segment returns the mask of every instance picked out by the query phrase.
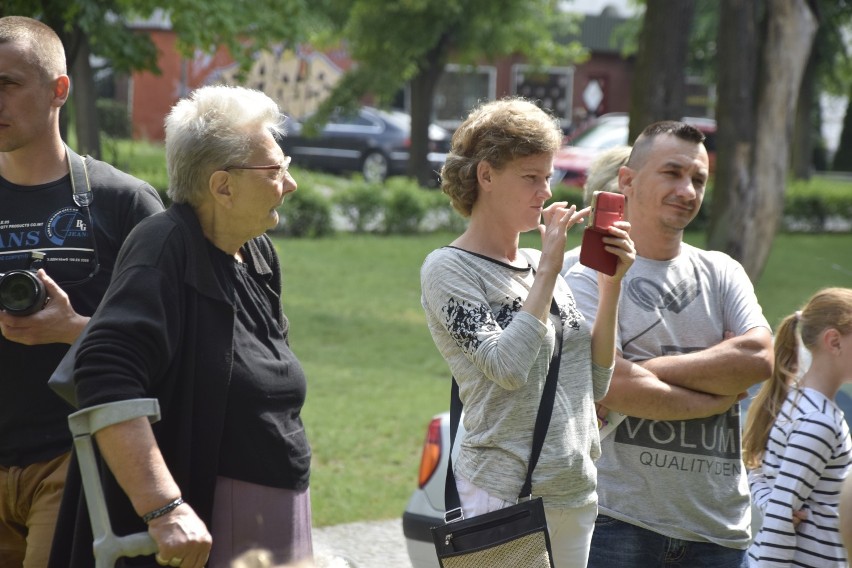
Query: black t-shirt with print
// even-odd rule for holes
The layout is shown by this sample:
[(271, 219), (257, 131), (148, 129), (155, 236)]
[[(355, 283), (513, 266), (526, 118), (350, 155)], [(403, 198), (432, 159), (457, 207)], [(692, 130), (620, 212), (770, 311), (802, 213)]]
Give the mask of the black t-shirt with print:
[[(43, 268), (67, 293), (76, 312), (86, 316), (92, 315), (108, 286), (117, 254), (125, 237), (140, 220), (164, 209), (159, 196), (151, 186), (100, 161), (85, 158), (94, 201), (89, 208), (76, 206), (73, 197), (69, 175), (54, 182), (35, 186), (17, 186), (0, 177), (0, 273), (32, 266), (32, 252), (44, 253)], [(66, 418), (72, 409), (48, 388), (47, 380), (68, 348), (67, 344), (28, 346), (10, 341), (0, 336), (0, 466), (23, 466), (54, 457), (71, 447)]]

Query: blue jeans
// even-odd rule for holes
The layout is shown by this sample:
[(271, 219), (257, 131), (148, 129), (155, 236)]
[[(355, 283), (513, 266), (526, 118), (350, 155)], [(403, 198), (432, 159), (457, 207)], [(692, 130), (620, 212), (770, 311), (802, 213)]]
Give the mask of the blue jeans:
[(713, 543), (688, 541), (671, 538), (649, 530), (599, 514), (596, 521), (593, 535), (588, 568), (654, 568), (658, 567), (707, 568), (748, 568), (748, 560), (746, 551), (721, 546)]

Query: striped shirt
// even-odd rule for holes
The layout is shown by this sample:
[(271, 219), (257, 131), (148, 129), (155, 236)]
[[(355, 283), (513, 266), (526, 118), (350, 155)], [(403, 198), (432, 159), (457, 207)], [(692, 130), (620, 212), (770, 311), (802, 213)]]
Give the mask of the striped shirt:
[[(763, 524), (748, 552), (751, 567), (776, 567), (801, 566), (826, 568), (847, 566), (847, 558), (838, 530), (838, 507), (842, 482), (849, 471), (852, 442), (843, 413), (832, 400), (810, 388), (792, 389), (770, 433), (761, 468), (749, 472), (749, 481), (754, 504), (763, 512)], [(797, 527), (793, 527), (793, 512), (801, 509), (807, 510), (807, 517)]]

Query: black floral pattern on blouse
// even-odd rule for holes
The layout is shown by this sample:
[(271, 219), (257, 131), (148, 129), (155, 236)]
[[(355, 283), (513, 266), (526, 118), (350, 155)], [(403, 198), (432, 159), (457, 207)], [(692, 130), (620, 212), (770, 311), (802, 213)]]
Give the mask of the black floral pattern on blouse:
[[(512, 299), (507, 297), (496, 313), (492, 313), (489, 306), (462, 301), (451, 297), (442, 311), (445, 313), (448, 332), (464, 352), (470, 354), (475, 352), (481, 343), (478, 334), (482, 332), (490, 332), (506, 328), (512, 321), (515, 315), (523, 306), (523, 300), (519, 297)], [(569, 297), (567, 305), (563, 305), (558, 302), (559, 314), (564, 330), (567, 327), (579, 331), (581, 316), (573, 297)]]
[(481, 330), (486, 332), (495, 331), (497, 327), (490, 310), (487, 306), (480, 304), (473, 304), (469, 302), (460, 301), (455, 298), (450, 298), (443, 310), (446, 316), (446, 322), (449, 333), (465, 353), (474, 353), (480, 344), (477, 333)]
[(582, 317), (577, 307), (573, 296), (569, 296), (567, 306), (563, 306), (557, 302), (563, 327), (569, 327), (574, 330), (580, 330), (580, 321)]
[(500, 327), (504, 329), (510, 324), (513, 319), (515, 314), (524, 306), (520, 296), (513, 299), (506, 297), (505, 302), (497, 312), (495, 316), (495, 320)]

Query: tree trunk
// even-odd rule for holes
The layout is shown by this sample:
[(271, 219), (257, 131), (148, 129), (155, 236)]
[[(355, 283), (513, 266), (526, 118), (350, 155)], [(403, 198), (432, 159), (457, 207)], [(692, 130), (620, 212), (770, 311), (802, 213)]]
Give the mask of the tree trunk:
[(70, 74), (72, 88), (71, 92), (74, 102), (73, 107), (74, 111), (77, 139), (77, 146), (75, 150), (81, 154), (87, 154), (97, 158), (101, 157), (98, 116), (96, 104), (96, 94), (93, 75), (89, 59), (90, 51), (87, 35), (77, 28), (73, 35), (77, 43), (77, 47), (74, 58), (70, 65)]
[(793, 177), (797, 179), (810, 179), (813, 171), (814, 143), (814, 136), (818, 134), (814, 126), (814, 108), (818, 103), (815, 86), (817, 57), (816, 50), (812, 50), (805, 69), (798, 98), (792, 141), (791, 158), (791, 169)]
[(435, 187), (438, 175), (427, 159), (430, 151), (429, 128), (432, 118), (435, 88), (442, 73), (445, 65), (447, 40), (445, 35), (427, 55), (419, 73), (410, 81), (411, 121), (411, 142), (408, 169), (408, 175), (415, 178), (422, 187)]
[[(737, 38), (727, 36), (738, 26), (749, 26), (757, 20), (755, 3), (750, 0), (723, 0), (721, 4), (719, 54), (719, 150), (713, 209), (708, 237), (708, 248), (724, 251), (740, 261), (753, 281), (760, 276), (782, 217), (791, 135), (797, 98), (817, 27), (816, 18), (805, 0), (766, 0), (766, 33), (761, 50), (759, 73), (755, 64), (748, 76), (751, 61), (753, 30), (751, 36), (741, 38), (743, 51), (736, 50), (725, 42), (736, 42)], [(746, 90), (758, 92), (756, 104), (748, 107)], [(749, 28), (738, 29), (737, 34), (749, 33)]]
[(718, 31), (717, 134), (717, 158), (712, 203), (702, 205), (711, 207), (708, 241), (708, 248), (726, 251), (737, 259), (742, 259), (741, 240), (736, 236), (751, 218), (742, 207), (752, 194), (752, 168), (756, 131), (754, 110), (756, 106), (757, 92), (755, 88), (760, 40), (758, 36), (760, 5), (752, 0), (721, 0)]
[(429, 126), (432, 117), (434, 90), (438, 78), (432, 79), (433, 73), (421, 73), (412, 79), (410, 83), (411, 95), (411, 142), (408, 169), (408, 175), (415, 178), (422, 187), (435, 187), (437, 175), (434, 171), (434, 167), (428, 162), (429, 146)]
[(852, 172), (852, 88), (850, 88), (847, 105), (838, 146), (832, 161), (832, 171)]
[(632, 142), (647, 125), (660, 120), (671, 119), (679, 120), (683, 115), (686, 95), (685, 71), (687, 59), (689, 35), (695, 10), (695, 0), (648, 0), (639, 41), (637, 63), (631, 89), (630, 131), (628, 139)]

